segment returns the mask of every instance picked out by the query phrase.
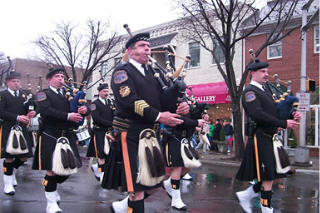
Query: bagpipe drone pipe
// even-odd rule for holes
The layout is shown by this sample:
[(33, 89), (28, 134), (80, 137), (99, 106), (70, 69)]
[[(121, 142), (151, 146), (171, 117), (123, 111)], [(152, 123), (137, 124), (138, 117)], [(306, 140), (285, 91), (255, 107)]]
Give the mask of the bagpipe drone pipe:
[(154, 76), (155, 76), (161, 86), (162, 90), (163, 90), (160, 97), (160, 102), (161, 100), (163, 110), (173, 112), (175, 112), (178, 103), (186, 100), (185, 95), (187, 86), (184, 80), (184, 76), (180, 76), (183, 69), (188, 67), (188, 62), (190, 61), (190, 57), (184, 58), (184, 63), (176, 71), (174, 67), (170, 66), (169, 52), (167, 48), (165, 51), (160, 51), (165, 53), (165, 57), (167, 66), (164, 69), (153, 57), (149, 56), (150, 61), (154, 64), (165, 78), (165, 79), (161, 78), (160, 73), (157, 73), (154, 68), (150, 66)]

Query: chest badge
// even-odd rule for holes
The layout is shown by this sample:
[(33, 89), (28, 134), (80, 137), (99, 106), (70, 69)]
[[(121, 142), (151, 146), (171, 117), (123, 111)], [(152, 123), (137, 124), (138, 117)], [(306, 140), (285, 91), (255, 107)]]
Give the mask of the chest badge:
[(119, 95), (120, 93), (121, 97), (125, 97), (129, 95), (131, 92), (130, 88), (127, 86), (121, 86), (119, 90)]

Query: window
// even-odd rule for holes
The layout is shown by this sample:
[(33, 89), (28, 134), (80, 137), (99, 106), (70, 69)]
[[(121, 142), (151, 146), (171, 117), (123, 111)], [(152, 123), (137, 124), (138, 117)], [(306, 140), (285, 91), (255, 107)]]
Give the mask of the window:
[(114, 60), (114, 65), (116, 66), (120, 63), (121, 63), (122, 58), (120, 57), (116, 58)]
[(200, 66), (200, 46), (199, 42), (192, 42), (194, 43), (189, 43), (189, 53), (191, 57), (190, 66), (191, 67), (195, 67)]
[(320, 48), (319, 44), (320, 46), (319, 39), (319, 25), (315, 25), (317, 26), (314, 26), (314, 51), (315, 53), (319, 53), (320, 52)]
[(101, 75), (104, 76), (106, 75), (107, 71), (107, 64), (105, 61), (101, 66)]
[(224, 54), (220, 45), (218, 41), (216, 39), (215, 42), (215, 47), (212, 48), (216, 48), (214, 50), (214, 55), (216, 56), (217, 60), (217, 62), (215, 61), (215, 57), (211, 56), (213, 57), (213, 59), (212, 63), (215, 64), (220, 63), (224, 63), (225, 61), (225, 59)]
[[(283, 57), (282, 56), (282, 42), (281, 40), (277, 42), (268, 46), (267, 50), (268, 54), (268, 59), (279, 58)], [(281, 36), (280, 34), (279, 36)]]

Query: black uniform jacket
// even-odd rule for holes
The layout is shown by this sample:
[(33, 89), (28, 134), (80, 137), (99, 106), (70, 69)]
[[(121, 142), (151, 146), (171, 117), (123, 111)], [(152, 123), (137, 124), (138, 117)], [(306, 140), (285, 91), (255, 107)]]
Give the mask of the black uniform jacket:
[(244, 91), (242, 97), (242, 104), (245, 110), (246, 114), (256, 122), (258, 128), (262, 128), (266, 133), (272, 134), (276, 133), (277, 128), (280, 127), (286, 128), (286, 120), (282, 120), (277, 117), (276, 105), (269, 90), (263, 91), (255, 86), (250, 84)]
[(105, 158), (107, 157), (104, 152), (105, 134), (107, 131), (111, 131), (112, 127), (113, 115), (113, 111), (111, 103), (108, 100), (107, 104), (102, 103), (98, 98), (97, 100), (93, 101), (90, 107), (94, 126), (93, 127), (93, 133), (91, 136), (91, 138), (88, 149), (87, 154), (88, 157), (94, 157)]
[(73, 151), (76, 158), (77, 167), (81, 167), (81, 162), (79, 154), (76, 143), (76, 136), (73, 130), (77, 128), (76, 123), (68, 120), (68, 114), (70, 111), (70, 106), (69, 102), (67, 98), (54, 92), (54, 91), (49, 88), (37, 94), (37, 104), (38, 110), (41, 116), (42, 121), (42, 125), (40, 128), (40, 137), (37, 139), (39, 140), (35, 150), (35, 156), (33, 163), (33, 169), (42, 170), (52, 170), (52, 158), (56, 143), (56, 141), (58, 138), (63, 136), (68, 138), (71, 147)]
[(1, 129), (2, 133), (1, 142), (0, 146), (1, 158), (9, 158), (13, 156), (5, 152), (8, 137), (11, 130), (11, 127), (18, 123), (21, 128), (22, 126), (24, 136), (28, 143), (29, 153), (20, 155), (14, 157), (28, 157), (32, 156), (31, 146), (32, 142), (27, 132), (26, 124), (17, 121), (17, 115), (26, 115), (28, 112), (28, 106), (23, 103), (26, 101), (26, 94), (24, 94), (22, 90), (19, 90), (19, 94), (18, 97), (14, 97), (8, 90), (3, 90), (5, 91), (0, 92), (0, 117), (3, 121)]
[(136, 123), (141, 123), (154, 124), (156, 119), (158, 115), (161, 110), (161, 106), (160, 99), (161, 89), (160, 85), (155, 78), (152, 73), (150, 69), (148, 69), (144, 76), (130, 63), (126, 63), (113, 72), (112, 78), (111, 85), (114, 95), (117, 108), (116, 115), (130, 120)]
[(91, 107), (91, 114), (93, 121), (93, 125), (105, 130), (106, 131), (107, 129), (112, 127), (113, 113), (112, 105), (111, 105), (110, 101), (107, 100), (107, 104), (102, 103), (99, 99), (98, 99), (93, 102), (92, 103), (90, 109)]

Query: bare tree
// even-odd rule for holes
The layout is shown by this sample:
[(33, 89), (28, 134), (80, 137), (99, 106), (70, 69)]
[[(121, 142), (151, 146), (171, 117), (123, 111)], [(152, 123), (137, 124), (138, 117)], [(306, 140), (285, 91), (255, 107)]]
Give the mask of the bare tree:
[(233, 63), (237, 44), (261, 28), (267, 23), (271, 23), (273, 27), (270, 27), (266, 41), (256, 50), (255, 55), (258, 56), (263, 49), (269, 45), (275, 43), (290, 34), (294, 29), (290, 29), (283, 33), (284, 30), (289, 23), (295, 12), (298, 0), (274, 0), (269, 6), (267, 10), (259, 10), (253, 7), (255, 0), (188, 0), (182, 1), (181, 6), (185, 14), (182, 19), (185, 32), (185, 37), (190, 40), (199, 42), (202, 47), (211, 53), (215, 61), (219, 62), (219, 59), (215, 53), (217, 47), (222, 49), (224, 60), (224, 64), (217, 63), (218, 70), (224, 79), (229, 89), (230, 94), (232, 98), (232, 111), (234, 120), (235, 156), (238, 159), (242, 157), (244, 148), (242, 133), (242, 129), (240, 99), (248, 75), (247, 66), (239, 83), (236, 82), (236, 77)]
[[(70, 73), (67, 71), (71, 70), (71, 76), (74, 82), (88, 82), (94, 71), (103, 64), (118, 56), (121, 52), (115, 50), (116, 46), (122, 38), (113, 32), (108, 32), (109, 24), (98, 21), (89, 20), (85, 32), (81, 33), (76, 31), (76, 27), (70, 23), (63, 23), (57, 24), (56, 28), (52, 34), (40, 36), (34, 43), (39, 47), (43, 54), (41, 59), (45, 62), (54, 66), (59, 66), (64, 67), (67, 72), (65, 74), (68, 79), (70, 78)], [(82, 88), (83, 84), (74, 85), (73, 86)]]
[(7, 58), (3, 52), (0, 52), (0, 87), (2, 87), (3, 86), (5, 77), (8, 73), (11, 68), (11, 60), (9, 56), (7, 56)]

